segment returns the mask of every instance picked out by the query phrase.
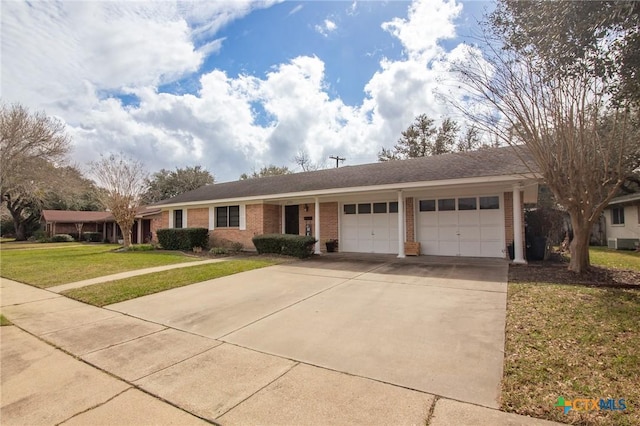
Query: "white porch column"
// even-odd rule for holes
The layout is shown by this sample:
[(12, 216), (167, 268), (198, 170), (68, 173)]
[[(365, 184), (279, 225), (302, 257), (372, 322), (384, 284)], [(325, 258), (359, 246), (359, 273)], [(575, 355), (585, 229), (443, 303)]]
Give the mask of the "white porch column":
[(286, 221), (285, 223), (286, 218), (285, 214), (286, 206), (287, 205), (283, 204), (279, 207), (281, 207), (281, 233), (284, 234), (286, 233)]
[(142, 219), (138, 219), (137, 236), (137, 242), (138, 244), (142, 244), (143, 243), (143, 239), (142, 224), (143, 223)]
[(523, 230), (522, 217), (523, 213), (521, 199), (521, 186), (518, 184), (514, 184), (513, 189), (513, 226), (514, 240), (513, 244), (514, 248), (514, 256), (513, 263), (518, 264), (525, 264), (526, 262), (523, 256), (523, 241), (522, 228)]
[(397, 258), (405, 258), (404, 242), (405, 238), (404, 226), (405, 220), (404, 197), (401, 189), (398, 192), (398, 254)]
[(117, 243), (117, 233), (116, 229), (117, 223), (115, 222), (113, 222), (112, 231), (112, 243)]
[(315, 197), (315, 212), (314, 216), (315, 222), (315, 237), (317, 241), (315, 245), (315, 254), (321, 254), (321, 250), (320, 249), (321, 245), (320, 236), (320, 206), (318, 197)]

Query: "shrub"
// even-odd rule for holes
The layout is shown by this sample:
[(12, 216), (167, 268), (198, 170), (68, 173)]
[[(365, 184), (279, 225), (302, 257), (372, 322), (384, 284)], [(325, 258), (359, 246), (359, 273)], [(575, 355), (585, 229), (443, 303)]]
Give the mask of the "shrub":
[(178, 250), (189, 251), (196, 247), (207, 247), (209, 236), (207, 228), (172, 228), (170, 229), (159, 229), (157, 232), (158, 241), (162, 248), (168, 250)]
[(7, 236), (11, 236), (11, 237), (15, 236), (15, 227), (13, 219), (9, 218), (2, 217), (0, 221), (0, 236), (4, 237)]
[(98, 232), (84, 232), (83, 235), (84, 240), (88, 242), (101, 242), (102, 240), (102, 233)]
[(213, 247), (210, 251), (211, 254), (218, 255), (224, 255), (228, 254), (228, 250), (226, 248), (222, 247)]
[(229, 251), (233, 253), (237, 253), (243, 250), (243, 244), (239, 242), (232, 242), (230, 245)]
[(282, 234), (267, 234), (255, 236), (252, 240), (259, 254), (270, 253), (279, 254), (301, 258), (305, 258), (311, 256), (314, 250), (314, 244), (318, 241), (310, 236), (305, 236)]
[(57, 234), (53, 235), (50, 241), (53, 242), (74, 242), (74, 238), (70, 235), (68, 234)]
[(155, 246), (152, 244), (133, 244), (129, 246), (128, 251), (151, 251), (155, 250)]

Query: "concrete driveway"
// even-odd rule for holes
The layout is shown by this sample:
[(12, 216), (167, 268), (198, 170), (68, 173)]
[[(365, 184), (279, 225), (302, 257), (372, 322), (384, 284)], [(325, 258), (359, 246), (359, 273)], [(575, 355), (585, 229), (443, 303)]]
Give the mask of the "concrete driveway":
[(506, 298), (507, 262), (500, 260), (483, 259), (419, 258), (397, 259), (391, 256), (371, 256), (327, 255), (322, 258), (265, 268), (176, 289), (108, 306), (112, 310), (224, 342), (234, 346), (303, 363), (449, 398), (490, 407), (498, 407), (499, 386), (502, 375)]

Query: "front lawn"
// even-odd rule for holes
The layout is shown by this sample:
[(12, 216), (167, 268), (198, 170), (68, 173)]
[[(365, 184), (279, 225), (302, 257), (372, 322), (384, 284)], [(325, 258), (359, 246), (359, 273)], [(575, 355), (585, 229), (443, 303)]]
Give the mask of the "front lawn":
[[(504, 371), (502, 387), (502, 410), (565, 423), (591, 425), (629, 425), (640, 424), (640, 311), (640, 273), (613, 270), (613, 264), (626, 269), (634, 265), (635, 257), (629, 253), (596, 249), (591, 252), (593, 265), (607, 261), (610, 268), (596, 267), (588, 274), (577, 276), (566, 270), (566, 264), (545, 263), (511, 267), (508, 291)], [(625, 411), (585, 410), (572, 409), (566, 414), (556, 406), (559, 396), (570, 402), (576, 399), (615, 400), (625, 399), (627, 407)]]
[(60, 247), (47, 249), (45, 244), (40, 244), (46, 248), (39, 247), (29, 250), (6, 250), (3, 243), (0, 259), (2, 265), (0, 273), (2, 277), (44, 288), (121, 272), (145, 268), (193, 261), (198, 259), (193, 257), (189, 257), (180, 252), (163, 252), (157, 251), (135, 252), (116, 252), (117, 245), (97, 244), (74, 245), (67, 247)]
[(66, 296), (77, 300), (97, 306), (103, 306), (191, 284), (255, 269), (273, 265), (276, 261), (269, 259), (244, 259), (240, 260), (233, 260), (154, 273), (68, 290), (61, 293)]
[(591, 264), (597, 266), (601, 266), (609, 268), (622, 269), (640, 271), (640, 252), (636, 251), (616, 250), (609, 249), (606, 247), (590, 247), (590, 256)]

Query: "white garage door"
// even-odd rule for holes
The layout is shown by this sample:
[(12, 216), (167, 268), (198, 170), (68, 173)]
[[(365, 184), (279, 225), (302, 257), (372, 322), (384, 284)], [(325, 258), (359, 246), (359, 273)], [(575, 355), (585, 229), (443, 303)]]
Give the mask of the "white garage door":
[(417, 221), (418, 233), (422, 254), (452, 256), (497, 257), (504, 257), (504, 216), (501, 196), (479, 196), (420, 199), (418, 203)]
[(340, 251), (345, 252), (378, 253), (397, 253), (398, 247), (398, 202), (371, 202), (348, 204), (342, 205), (341, 224)]

